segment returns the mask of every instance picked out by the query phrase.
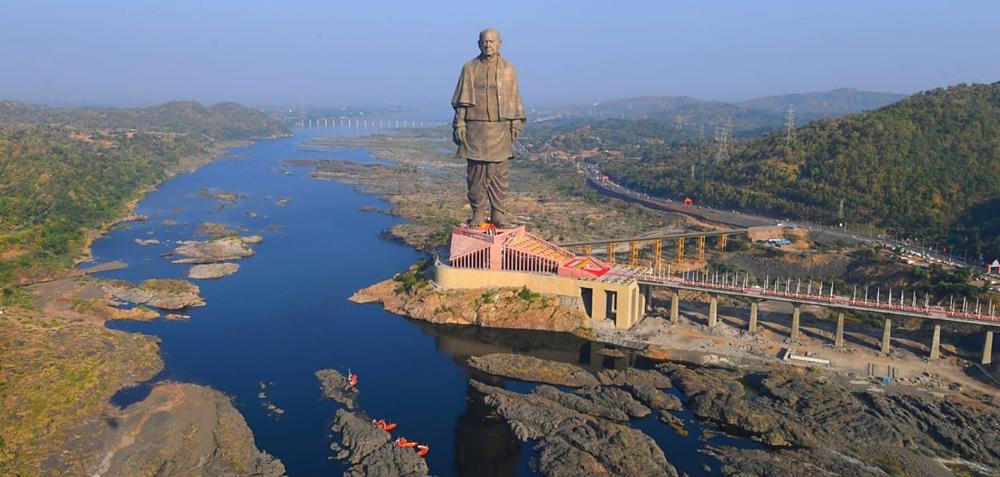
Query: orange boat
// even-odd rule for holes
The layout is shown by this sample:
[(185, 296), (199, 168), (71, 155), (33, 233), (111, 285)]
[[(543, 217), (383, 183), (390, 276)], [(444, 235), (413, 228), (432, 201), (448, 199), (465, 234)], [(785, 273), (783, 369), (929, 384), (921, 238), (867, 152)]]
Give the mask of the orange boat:
[(383, 419), (376, 421), (373, 418), (373, 425), (385, 431), (391, 431), (397, 427), (397, 423), (389, 423)]
[(405, 448), (410, 448), (417, 447), (419, 444), (415, 441), (409, 441), (404, 437), (400, 437), (394, 442), (398, 447)]
[(418, 445), (416, 446), (417, 450), (417, 455), (421, 457), (422, 457), (426, 456), (429, 451), (429, 446), (425, 445)]

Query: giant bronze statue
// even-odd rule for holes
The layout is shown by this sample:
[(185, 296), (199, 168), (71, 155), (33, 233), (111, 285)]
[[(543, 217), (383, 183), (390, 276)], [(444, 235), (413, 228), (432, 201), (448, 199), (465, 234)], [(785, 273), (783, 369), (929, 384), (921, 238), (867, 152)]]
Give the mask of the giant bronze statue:
[(458, 147), (457, 155), (467, 161), (468, 200), (472, 209), (471, 225), (478, 226), (488, 221), (500, 229), (510, 226), (510, 212), (507, 206), (507, 197), (510, 160), (514, 154), (513, 145), (523, 130), (526, 119), (514, 66), (499, 54), (502, 39), (496, 30), (489, 28), (480, 32), (478, 43), (481, 54), (463, 66), (452, 100), (454, 110), (453, 137)]

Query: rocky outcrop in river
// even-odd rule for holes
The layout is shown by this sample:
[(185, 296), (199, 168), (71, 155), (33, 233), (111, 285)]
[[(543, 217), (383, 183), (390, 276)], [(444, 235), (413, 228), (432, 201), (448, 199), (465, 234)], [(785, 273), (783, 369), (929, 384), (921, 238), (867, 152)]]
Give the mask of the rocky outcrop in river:
[(147, 305), (166, 310), (177, 310), (192, 307), (202, 306), (206, 303), (200, 295), (200, 288), (196, 285), (183, 280), (171, 279), (149, 279), (137, 285), (121, 280), (101, 280), (100, 285), (103, 290), (117, 299), (138, 305)]
[(202, 264), (192, 266), (188, 273), (188, 277), (192, 279), (215, 279), (230, 275), (239, 270), (240, 265), (233, 263), (217, 263), (215, 264)]
[[(817, 468), (836, 473), (843, 467), (856, 467), (853, 474), (871, 474), (863, 469), (874, 466), (889, 474), (918, 475), (939, 475), (947, 470), (932, 456), (962, 458), (996, 468), (1000, 462), (1000, 412), (990, 398), (955, 394), (936, 396), (916, 389), (858, 388), (832, 377), (807, 374), (798, 368), (782, 367), (772, 370), (745, 370), (710, 367), (691, 367), (673, 363), (661, 365), (662, 370), (684, 394), (686, 403), (697, 416), (753, 435), (771, 446), (787, 447), (788, 465), (779, 475), (795, 475), (796, 462), (809, 462)], [(773, 453), (726, 450), (719, 455), (732, 457), (727, 461), (735, 473), (750, 470), (776, 458)]]
[(671, 381), (661, 373), (655, 370), (644, 370), (633, 368), (628, 368), (621, 370), (607, 369), (599, 371), (597, 375), (601, 385), (626, 386), (651, 386), (658, 389), (666, 389), (672, 386)]
[(105, 477), (148, 475), (187, 477), (213, 476), (240, 477), (246, 476), (279, 477), (286, 473), (281, 461), (257, 449), (251, 432), (243, 418), (222, 393), (206, 387), (190, 384), (167, 383), (156, 385), (146, 399), (123, 410), (102, 416), (96, 416), (81, 426), (65, 446), (63, 452), (55, 455), (42, 465), (46, 475), (99, 475)]
[(350, 409), (354, 409), (359, 392), (356, 387), (351, 387), (346, 376), (335, 370), (331, 369), (323, 369), (315, 372), (315, 376), (319, 379), (323, 396), (339, 403)]
[(470, 357), (468, 361), (473, 368), (492, 375), (578, 388), (571, 392), (565, 392), (548, 385), (538, 385), (528, 394), (521, 394), (472, 380), (469, 384), (483, 395), (484, 402), (504, 418), (520, 440), (535, 439), (541, 473), (548, 476), (577, 475), (650, 476), (677, 474), (653, 439), (628, 425), (631, 419), (648, 416), (653, 410), (680, 409), (680, 401), (675, 397), (664, 393), (659, 389), (672, 387), (670, 380), (657, 370), (604, 370), (598, 377), (575, 365), (509, 353), (496, 353)]
[(579, 367), (571, 364), (545, 360), (526, 355), (506, 353), (494, 353), (486, 355), (469, 357), (468, 363), (471, 367), (488, 374), (529, 381), (572, 387), (592, 386), (601, 384), (594, 375)]
[(236, 260), (253, 255), (255, 251), (248, 245), (262, 241), (259, 236), (242, 237), (236, 236), (230, 236), (202, 242), (186, 243), (174, 249), (173, 254), (185, 257), (172, 260), (172, 263), (187, 264), (205, 264), (225, 261)]
[(315, 373), (320, 382), (323, 395), (327, 398), (335, 401), (346, 407), (337, 410), (331, 430), (340, 436), (340, 442), (331, 444), (330, 448), (335, 454), (336, 459), (346, 461), (349, 466), (344, 475), (350, 477), (384, 476), (389, 477), (415, 477), (426, 476), (429, 470), (423, 458), (417, 455), (415, 447), (404, 448), (396, 445), (390, 433), (374, 425), (374, 420), (362, 412), (354, 410), (359, 393), (357, 387), (350, 386), (348, 378), (336, 370), (323, 368)]
[[(609, 411), (600, 404), (593, 401), (593, 407), (580, 406), (581, 401), (564, 396), (573, 396), (549, 387), (539, 386), (532, 394), (520, 394), (473, 380), (469, 384), (482, 394), (484, 401), (509, 423), (517, 437), (523, 441), (536, 440), (535, 450), (539, 452), (539, 469), (542, 475), (551, 476), (587, 475), (592, 476), (677, 476), (676, 472), (654, 440), (643, 433), (624, 424), (603, 418)], [(598, 415), (580, 412), (572, 407), (585, 409)]]
[(331, 444), (331, 449), (337, 452), (336, 458), (347, 461), (350, 466), (344, 474), (345, 477), (387, 476), (400, 477), (414, 477), (427, 476), (429, 469), (423, 458), (418, 456), (414, 448), (403, 448), (396, 445), (389, 433), (373, 425), (371, 418), (362, 413), (338, 409), (331, 430), (341, 436), (341, 444)]

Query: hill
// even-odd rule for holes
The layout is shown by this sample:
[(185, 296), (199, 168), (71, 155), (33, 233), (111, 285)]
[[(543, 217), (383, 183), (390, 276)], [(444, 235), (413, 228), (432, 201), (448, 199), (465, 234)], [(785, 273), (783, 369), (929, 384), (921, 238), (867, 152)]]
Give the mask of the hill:
[(0, 105), (0, 283), (22, 283), (45, 278), (68, 268), (82, 252), (93, 232), (127, 213), (128, 205), (145, 191), (177, 172), (207, 161), (221, 153), (227, 141), (247, 140), (287, 133), (282, 126), (259, 111), (232, 104), (221, 104), (207, 108), (196, 103), (178, 102), (147, 108), (124, 109), (108, 108), (48, 108), (3, 101)]
[(996, 235), (1000, 219), (1000, 83), (989, 85), (961, 85), (924, 92), (877, 110), (835, 119), (814, 121), (797, 129), (798, 140), (788, 148), (781, 133), (734, 143), (731, 159), (721, 162), (713, 161), (713, 145), (706, 143), (669, 148), (645, 149), (633, 155), (606, 161), (605, 168), (610, 174), (641, 190), (668, 197), (692, 196), (704, 203), (824, 221), (874, 225), (900, 235), (939, 239), (953, 246), (1000, 257), (1000, 241)]
[(669, 128), (677, 132), (671, 134), (696, 139), (712, 138), (716, 128), (729, 120), (732, 125), (733, 137), (748, 137), (759, 136), (784, 126), (785, 112), (790, 104), (795, 107), (797, 120), (799, 124), (815, 119), (836, 117), (878, 108), (902, 99), (906, 95), (863, 91), (847, 88), (825, 92), (794, 94), (756, 98), (736, 103), (701, 100), (685, 96), (648, 96), (619, 99), (587, 105), (539, 111), (536, 116), (559, 120), (562, 125), (594, 125), (601, 129), (600, 123), (611, 119), (622, 120), (655, 121), (661, 123), (660, 128)]

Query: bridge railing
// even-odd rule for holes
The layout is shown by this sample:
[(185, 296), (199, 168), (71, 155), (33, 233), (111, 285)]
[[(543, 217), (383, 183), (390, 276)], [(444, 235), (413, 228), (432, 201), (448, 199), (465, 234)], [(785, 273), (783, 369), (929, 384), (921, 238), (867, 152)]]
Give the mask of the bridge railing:
[(903, 302), (887, 302), (864, 300), (836, 295), (815, 294), (798, 291), (786, 291), (778, 289), (770, 289), (756, 285), (743, 285), (711, 280), (705, 280), (658, 274), (651, 271), (643, 272), (616, 271), (610, 272), (611, 275), (651, 282), (657, 282), (666, 285), (677, 285), (732, 292), (748, 296), (771, 296), (836, 306), (850, 306), (869, 309), (873, 311), (899, 311), (926, 316), (930, 318), (943, 318), (947, 317), (990, 322), (1000, 322), (1000, 316), (996, 315), (996, 311), (991, 303), (986, 312), (950, 310), (945, 307), (936, 305), (907, 305)]

